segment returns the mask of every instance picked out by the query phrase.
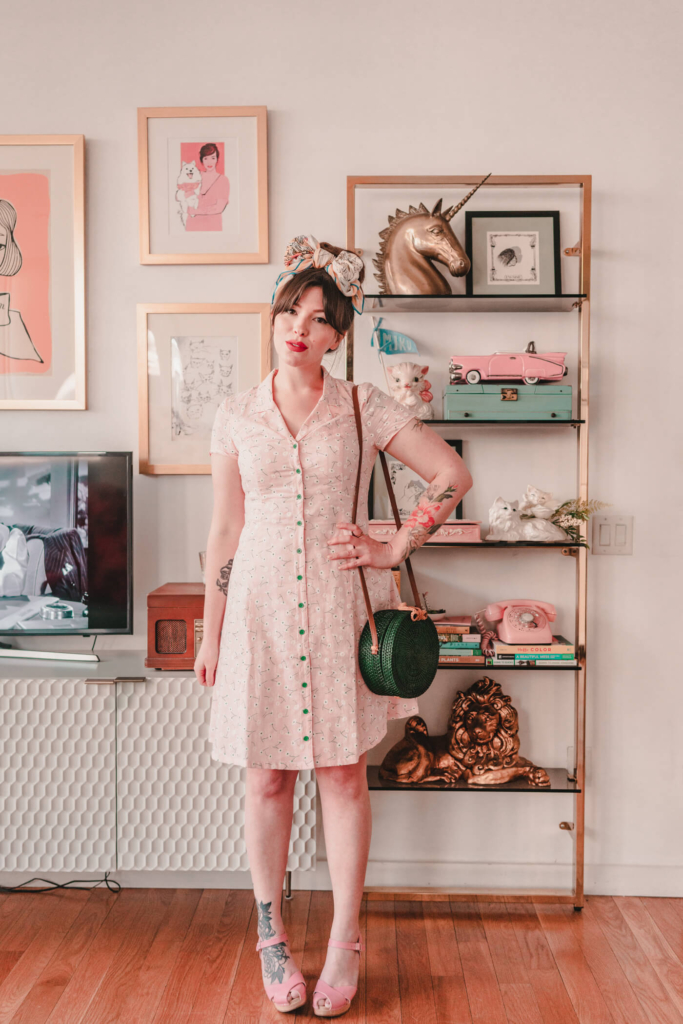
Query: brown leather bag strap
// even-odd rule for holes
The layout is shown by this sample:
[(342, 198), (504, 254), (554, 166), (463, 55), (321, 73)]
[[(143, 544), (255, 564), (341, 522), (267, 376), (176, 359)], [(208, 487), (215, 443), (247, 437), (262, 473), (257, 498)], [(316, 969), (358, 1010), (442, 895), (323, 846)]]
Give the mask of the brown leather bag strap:
[[(363, 447), (362, 424), (357, 391), (357, 385), (354, 385), (352, 391), (353, 406), (359, 445), (358, 467), (355, 487), (352, 516), (352, 523), (356, 522), (363, 457)], [(362, 565), (358, 567), (360, 581), (367, 612), (372, 641), (371, 651), (374, 655), (379, 653), (379, 643), (377, 629)]]
[[(380, 450), (379, 454), (389, 498), (397, 529), (397, 531), (401, 529), (402, 525), (388, 468), (386, 457), (384, 451)], [(420, 608), (422, 607), (411, 563), (409, 557), (405, 557), (405, 563), (416, 607)]]

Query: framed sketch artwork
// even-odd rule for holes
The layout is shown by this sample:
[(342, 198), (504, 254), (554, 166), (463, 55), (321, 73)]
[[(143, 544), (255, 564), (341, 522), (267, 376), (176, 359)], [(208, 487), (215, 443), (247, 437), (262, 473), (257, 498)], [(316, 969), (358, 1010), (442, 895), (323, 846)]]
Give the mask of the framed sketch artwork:
[(139, 472), (147, 475), (182, 474), (211, 474), (209, 449), (211, 431), (216, 410), (225, 398), (258, 384), (270, 371), (270, 306), (266, 304), (147, 304), (138, 306), (139, 438)]
[(467, 211), (466, 216), (466, 251), (472, 265), (466, 279), (467, 295), (509, 295), (516, 294), (546, 296), (553, 296), (562, 294), (561, 281), (559, 211), (489, 211)]
[(142, 108), (138, 111), (140, 233), (140, 260), (142, 264), (268, 263), (267, 109), (259, 107)]
[[(427, 489), (429, 483), (413, 470), (387, 453), (387, 463), (400, 517), (403, 522), (410, 516)], [(383, 472), (378, 459), (371, 476), (368, 498), (368, 519), (394, 520)], [(448, 517), (448, 521), (463, 519), (462, 500)], [(462, 439), (445, 439), (449, 445), (455, 449), (458, 455), (462, 456)]]
[(0, 409), (85, 409), (84, 186), (84, 136), (78, 135), (0, 136)]

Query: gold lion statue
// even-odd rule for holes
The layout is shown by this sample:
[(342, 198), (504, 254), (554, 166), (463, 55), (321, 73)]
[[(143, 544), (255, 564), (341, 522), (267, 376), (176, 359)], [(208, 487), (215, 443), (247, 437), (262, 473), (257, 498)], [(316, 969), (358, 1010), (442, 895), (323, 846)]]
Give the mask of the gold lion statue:
[(525, 776), (530, 787), (547, 787), (551, 784), (547, 772), (519, 755), (518, 716), (509, 696), (503, 693), (499, 683), (488, 677), (484, 677), (456, 696), (445, 735), (429, 736), (426, 724), (420, 716), (413, 716), (406, 722), (404, 738), (392, 747), (383, 760), (379, 774), (381, 779), (408, 784), (440, 782), (449, 786), (463, 779), (470, 786), (498, 785)]

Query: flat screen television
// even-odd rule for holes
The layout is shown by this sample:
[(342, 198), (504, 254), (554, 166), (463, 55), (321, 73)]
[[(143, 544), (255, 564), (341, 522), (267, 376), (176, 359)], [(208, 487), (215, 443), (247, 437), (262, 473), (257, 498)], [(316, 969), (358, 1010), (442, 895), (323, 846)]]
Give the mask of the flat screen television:
[(132, 452), (0, 452), (0, 636), (127, 634), (133, 632), (132, 566)]

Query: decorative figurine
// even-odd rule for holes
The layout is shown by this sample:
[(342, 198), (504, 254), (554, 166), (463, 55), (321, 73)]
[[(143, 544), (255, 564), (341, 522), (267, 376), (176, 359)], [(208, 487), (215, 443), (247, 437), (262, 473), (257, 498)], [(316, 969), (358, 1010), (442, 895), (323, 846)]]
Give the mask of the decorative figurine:
[(528, 485), (525, 493), (520, 499), (517, 505), (518, 510), (523, 513), (525, 518), (528, 516), (546, 520), (550, 520), (557, 506), (555, 501), (551, 492), (545, 492), (541, 490), (533, 485)]
[(380, 232), (380, 250), (373, 262), (378, 271), (375, 275), (382, 294), (407, 295), (450, 295), (452, 289), (444, 277), (430, 261), (434, 260), (447, 266), (452, 276), (463, 277), (470, 270), (470, 261), (450, 226), (453, 216), (461, 209), (488, 178), (490, 173), (457, 205), (441, 212), (442, 199), (438, 200), (431, 213), (421, 202), (419, 208), (410, 206), (407, 213), (398, 209), (394, 216), (389, 216), (389, 226)]
[(508, 501), (501, 497), (497, 497), (489, 511), (489, 521), (490, 533), (485, 537), (485, 541), (504, 541), (513, 543), (519, 541), (553, 542), (560, 541), (567, 541), (568, 537), (564, 530), (547, 519), (531, 517), (523, 518), (514, 501)]
[(530, 787), (541, 788), (550, 786), (550, 779), (546, 771), (519, 755), (518, 716), (509, 696), (504, 694), (499, 684), (489, 677), (483, 677), (466, 690), (458, 692), (451, 711), (446, 735), (430, 737), (425, 721), (419, 715), (409, 718), (405, 727), (405, 735), (385, 756), (379, 772), (380, 778), (394, 782), (410, 784), (442, 783), (445, 787), (463, 780), (470, 786), (500, 785), (524, 777)]
[(474, 356), (453, 355), (449, 363), (449, 376), (451, 384), (477, 384), (481, 381), (514, 380), (522, 379), (525, 384), (534, 385), (540, 381), (553, 382), (560, 381), (568, 372), (565, 363), (566, 353), (558, 352), (537, 353), (535, 343), (530, 341), (524, 352), (511, 353), (507, 352), (498, 352), (490, 355)]
[(387, 367), (387, 378), (391, 395), (396, 401), (410, 409), (418, 419), (426, 420), (434, 417), (433, 407), (429, 404), (433, 399), (430, 382), (425, 379), (429, 368), (412, 362), (403, 362)]

